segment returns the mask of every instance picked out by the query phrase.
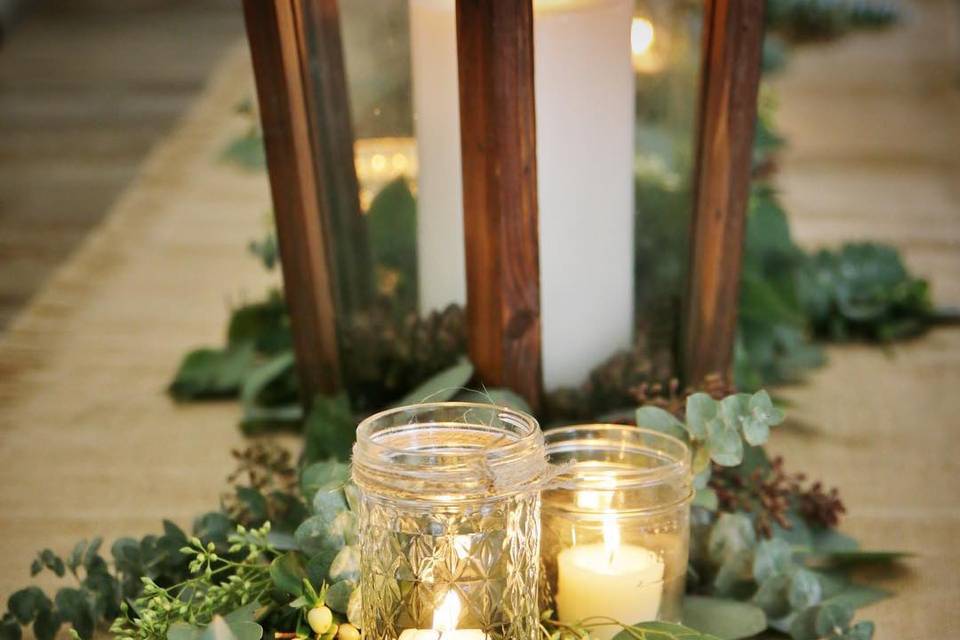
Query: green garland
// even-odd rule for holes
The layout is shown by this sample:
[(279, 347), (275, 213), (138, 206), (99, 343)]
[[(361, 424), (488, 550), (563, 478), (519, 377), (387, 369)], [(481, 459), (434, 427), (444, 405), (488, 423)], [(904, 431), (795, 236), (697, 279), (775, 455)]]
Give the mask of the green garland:
[[(258, 640), (263, 633), (279, 633), (303, 640), (315, 635), (331, 640), (356, 640), (360, 603), (355, 489), (348, 483), (349, 466), (334, 460), (303, 463), (297, 471), (287, 466), (286, 457), (259, 452), (242, 457), (241, 471), (251, 482), (234, 487), (230, 513), (210, 513), (196, 520), (191, 537), (167, 521), (162, 535), (116, 541), (111, 548), (112, 563), (99, 554), (100, 541), (79, 543), (65, 560), (45, 549), (32, 565), (32, 572), (51, 571), (63, 578), (69, 572), (79, 586), (61, 588), (52, 599), (36, 586), (12, 594), (0, 627), (1, 640), (20, 640), (22, 627), (31, 626), (38, 640), (51, 640), (64, 623), (85, 640), (104, 623), (122, 640)], [(730, 473), (747, 479), (776, 471), (762, 449), (771, 428), (784, 420), (766, 392), (734, 394), (718, 399), (704, 393), (691, 394), (674, 414), (654, 405), (643, 405), (634, 414), (637, 424), (681, 437), (692, 447), (698, 493), (694, 504), (688, 595), (684, 606), (686, 627), (661, 623), (630, 624), (626, 621), (557, 621), (546, 611), (543, 623), (545, 640), (585, 638), (594, 624), (618, 624), (624, 627), (618, 639), (745, 638), (770, 627), (790, 634), (796, 640), (832, 639), (865, 640), (872, 636), (870, 622), (851, 623), (854, 610), (889, 594), (850, 580), (850, 569), (865, 563), (888, 563), (904, 556), (896, 552), (859, 550), (855, 541), (835, 530), (836, 519), (825, 519), (796, 492), (777, 494), (783, 503), (778, 523), (765, 528), (760, 509), (745, 510), (718, 495)], [(353, 415), (335, 408), (342, 400), (324, 397), (317, 402), (327, 407), (314, 418), (316, 430), (306, 433), (307, 459), (330, 449), (330, 433), (352, 431)], [(441, 401), (461, 395), (473, 376), (473, 368), (465, 361), (433, 377), (403, 401), (414, 402), (427, 396)], [(469, 395), (527, 409), (522, 400), (508, 391)], [(299, 482), (272, 481), (266, 476), (293, 476)], [(269, 514), (289, 514), (271, 523)]]

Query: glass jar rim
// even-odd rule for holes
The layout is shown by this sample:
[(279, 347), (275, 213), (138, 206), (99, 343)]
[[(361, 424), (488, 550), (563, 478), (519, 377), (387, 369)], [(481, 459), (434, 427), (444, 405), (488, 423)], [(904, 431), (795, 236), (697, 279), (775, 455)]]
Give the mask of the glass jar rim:
[(359, 424), (353, 452), (353, 476), (358, 485), (369, 490), (412, 499), (449, 501), (518, 493), (537, 485), (548, 471), (543, 434), (536, 419), (521, 411), (492, 404), (472, 402), (432, 402), (391, 408), (370, 416)]
[[(558, 476), (554, 483), (555, 487), (568, 490), (587, 489), (596, 491), (613, 490), (608, 485), (611, 477), (615, 479), (617, 490), (642, 488), (678, 480), (686, 476), (691, 479), (691, 452), (688, 445), (676, 437), (652, 429), (628, 425), (604, 423), (593, 423), (567, 426), (548, 430), (544, 434), (547, 457), (560, 453), (568, 454), (581, 452), (580, 456), (571, 456), (574, 461), (570, 468)], [(618, 466), (615, 470), (609, 462), (592, 459), (598, 452), (645, 453), (654, 453), (664, 463), (649, 467)]]

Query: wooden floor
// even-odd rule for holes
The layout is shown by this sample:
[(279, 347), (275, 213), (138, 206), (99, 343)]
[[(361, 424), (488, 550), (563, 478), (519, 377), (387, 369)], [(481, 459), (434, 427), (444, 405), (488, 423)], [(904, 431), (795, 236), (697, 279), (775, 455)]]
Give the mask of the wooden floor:
[(230, 44), (242, 38), (243, 28), (239, 3), (229, 0), (36, 0), (30, 4), (0, 50), (0, 330), (103, 216), (137, 171), (150, 148), (165, 135), (201, 90), (212, 68)]

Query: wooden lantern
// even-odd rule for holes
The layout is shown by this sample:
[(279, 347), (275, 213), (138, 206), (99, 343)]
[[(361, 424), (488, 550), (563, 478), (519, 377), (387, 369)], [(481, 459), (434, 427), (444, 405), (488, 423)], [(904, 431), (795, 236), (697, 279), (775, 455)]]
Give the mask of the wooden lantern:
[[(257, 87), (284, 278), (304, 398), (339, 389), (336, 308), (364, 304), (365, 286), (350, 286), (370, 279), (362, 241), (348, 249), (358, 259), (333, 261), (334, 238), (350, 237), (361, 216), (338, 0), (243, 0)], [(510, 387), (537, 406), (543, 392), (534, 53), (534, 0), (456, 0), (456, 43), (459, 78), (463, 216), (469, 355), (485, 385)], [(693, 192), (687, 291), (684, 300), (679, 374), (694, 383), (710, 372), (730, 372), (735, 335), (738, 289), (758, 92), (764, 0), (704, 0), (699, 93), (695, 130)]]

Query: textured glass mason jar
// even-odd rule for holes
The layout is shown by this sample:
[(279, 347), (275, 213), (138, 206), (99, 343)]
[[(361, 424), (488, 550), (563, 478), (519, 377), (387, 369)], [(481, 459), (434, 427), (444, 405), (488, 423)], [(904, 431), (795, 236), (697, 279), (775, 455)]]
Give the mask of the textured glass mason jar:
[(546, 461), (543, 436), (535, 419), (523, 413), (491, 405), (467, 403), (434, 403), (391, 409), (364, 420), (358, 428), (353, 457), (353, 478), (360, 491), (360, 525), (362, 624), (366, 640), (411, 640), (420, 631), (439, 631), (452, 640), (535, 640), (538, 632), (537, 588), (539, 580), (540, 523), (540, 491), (549, 467)]
[[(545, 437), (549, 462), (571, 465), (543, 494), (543, 519), (541, 605), (554, 611), (555, 618), (570, 623), (592, 618), (591, 623), (616, 621), (627, 625), (654, 619), (679, 622), (688, 560), (689, 534), (689, 507), (693, 492), (689, 448), (680, 440), (652, 430), (620, 425), (582, 425), (547, 431)], [(591, 637), (612, 638), (621, 627), (607, 624), (591, 628)]]

